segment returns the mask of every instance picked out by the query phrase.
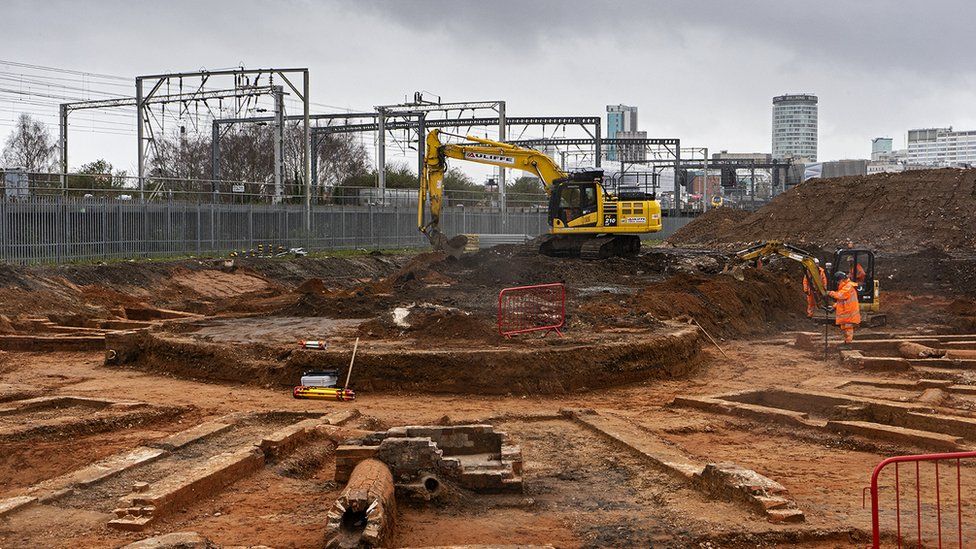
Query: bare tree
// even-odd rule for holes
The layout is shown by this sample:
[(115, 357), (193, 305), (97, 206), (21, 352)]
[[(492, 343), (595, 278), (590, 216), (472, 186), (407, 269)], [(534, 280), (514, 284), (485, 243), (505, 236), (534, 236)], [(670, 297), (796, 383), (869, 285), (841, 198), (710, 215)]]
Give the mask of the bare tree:
[(368, 153), (364, 145), (348, 134), (327, 134), (319, 139), (319, 170), (319, 175), (317, 184), (323, 188), (336, 187), (351, 178), (368, 174), (370, 170), (369, 165)]
[(208, 192), (212, 189), (205, 181), (211, 179), (210, 144), (209, 139), (195, 133), (186, 133), (173, 137), (156, 137), (154, 145), (156, 154), (152, 158), (149, 164), (149, 176), (154, 179), (153, 188), (160, 190), (196, 192)]
[(221, 179), (227, 181), (239, 181), (268, 183), (274, 181), (274, 146), (273, 133), (265, 127), (251, 125), (242, 127), (235, 127), (221, 137), (220, 144)]
[(24, 168), (29, 172), (47, 172), (55, 170), (57, 143), (48, 130), (42, 123), (32, 118), (29, 114), (23, 113), (18, 119), (15, 127), (8, 138), (3, 153), (4, 163), (9, 167), (17, 167)]

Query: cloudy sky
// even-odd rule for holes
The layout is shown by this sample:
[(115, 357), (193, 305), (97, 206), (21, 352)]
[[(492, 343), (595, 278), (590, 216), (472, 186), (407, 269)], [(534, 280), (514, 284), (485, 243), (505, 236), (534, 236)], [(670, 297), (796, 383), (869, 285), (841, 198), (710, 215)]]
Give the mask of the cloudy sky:
[[(313, 110), (326, 111), (325, 105), (357, 109), (398, 102), (416, 90), (428, 90), (448, 100), (507, 99), (509, 115), (604, 115), (606, 104), (623, 103), (639, 106), (641, 127), (651, 136), (680, 137), (683, 145), (752, 152), (770, 150), (771, 96), (808, 91), (820, 97), (820, 160), (869, 157), (871, 137), (892, 136), (900, 148), (909, 128), (953, 125), (956, 129), (976, 129), (976, 66), (972, 21), (976, 20), (976, 4), (967, 1), (889, 2), (873, 0), (770, 1), (531, 1), (350, 0), (166, 2), (98, 1), (77, 2), (1, 0), (4, 23), (0, 60), (119, 76), (237, 66), (307, 66), (311, 69)], [(118, 119), (119, 135), (94, 129), (109, 127), (92, 122), (87, 132), (81, 116), (73, 140), (72, 165), (102, 156), (125, 168), (135, 164), (135, 147), (124, 119)], [(0, 96), (0, 134), (6, 134), (17, 111), (44, 111), (43, 101), (23, 104), (13, 95)], [(0, 65), (12, 87), (21, 68)], [(123, 81), (114, 88), (126, 94)]]

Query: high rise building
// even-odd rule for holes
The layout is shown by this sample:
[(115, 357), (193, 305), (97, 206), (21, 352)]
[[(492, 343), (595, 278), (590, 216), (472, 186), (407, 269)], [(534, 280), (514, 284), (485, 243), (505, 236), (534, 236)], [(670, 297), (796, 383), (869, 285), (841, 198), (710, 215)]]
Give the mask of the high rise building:
[(976, 163), (976, 131), (954, 131), (950, 128), (933, 128), (909, 130), (907, 143), (908, 157), (908, 163), (913, 165), (946, 166), (961, 163), (971, 164)]
[[(607, 138), (613, 138), (624, 137), (618, 134), (638, 131), (638, 110), (636, 106), (620, 105), (609, 105), (606, 107), (607, 115)], [(616, 146), (611, 145), (606, 147), (608, 160), (620, 160)]]
[(772, 154), (774, 159), (780, 159), (791, 158), (814, 162), (817, 158), (818, 136), (818, 97), (811, 94), (795, 94), (778, 96), (773, 98), (772, 120)]
[(872, 150), (871, 157), (872, 161), (879, 161), (887, 159), (892, 156), (893, 146), (893, 139), (889, 137), (880, 137), (872, 139)]

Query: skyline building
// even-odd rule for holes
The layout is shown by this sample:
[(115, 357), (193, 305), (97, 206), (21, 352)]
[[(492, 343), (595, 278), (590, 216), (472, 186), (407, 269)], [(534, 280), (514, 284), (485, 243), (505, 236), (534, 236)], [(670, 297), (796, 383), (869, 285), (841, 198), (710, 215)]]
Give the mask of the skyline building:
[(815, 162), (817, 158), (818, 142), (818, 97), (812, 94), (793, 94), (773, 97), (772, 120), (772, 157), (777, 160), (791, 158), (797, 160)]

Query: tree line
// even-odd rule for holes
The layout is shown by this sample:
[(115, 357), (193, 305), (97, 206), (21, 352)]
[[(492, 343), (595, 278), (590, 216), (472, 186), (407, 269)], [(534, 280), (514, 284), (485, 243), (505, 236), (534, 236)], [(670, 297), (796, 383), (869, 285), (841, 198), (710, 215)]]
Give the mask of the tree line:
[[(182, 129), (176, 135), (158, 136), (152, 144), (147, 171), (151, 184), (164, 192), (230, 192), (231, 182), (250, 182), (245, 194), (249, 197), (268, 197), (274, 193), (274, 132), (264, 125), (233, 125), (221, 133), (219, 153), (219, 183), (215, 183), (211, 136)], [(351, 134), (326, 134), (318, 137), (318, 180), (313, 182), (314, 199), (322, 200), (355, 194), (354, 187), (377, 187), (378, 171), (372, 167), (366, 147)], [(57, 141), (45, 125), (25, 113), (19, 117), (5, 144), (2, 156), (6, 168), (24, 168), (29, 173), (55, 173), (60, 171)], [(67, 188), (79, 191), (133, 188), (136, 184), (126, 171), (117, 169), (103, 158), (78, 166), (67, 179)], [(303, 129), (300, 124), (287, 122), (284, 133), (284, 195), (304, 196)], [(485, 187), (456, 167), (451, 167), (445, 175), (444, 188), (450, 192), (462, 192), (467, 200), (486, 202), (492, 198)], [(536, 204), (539, 200), (518, 195), (539, 194), (543, 191), (538, 178), (521, 177), (507, 186), (512, 206)], [(386, 187), (393, 189), (417, 189), (420, 182), (407, 163), (394, 163), (386, 166)], [(60, 180), (50, 179), (52, 184), (60, 184)]]

